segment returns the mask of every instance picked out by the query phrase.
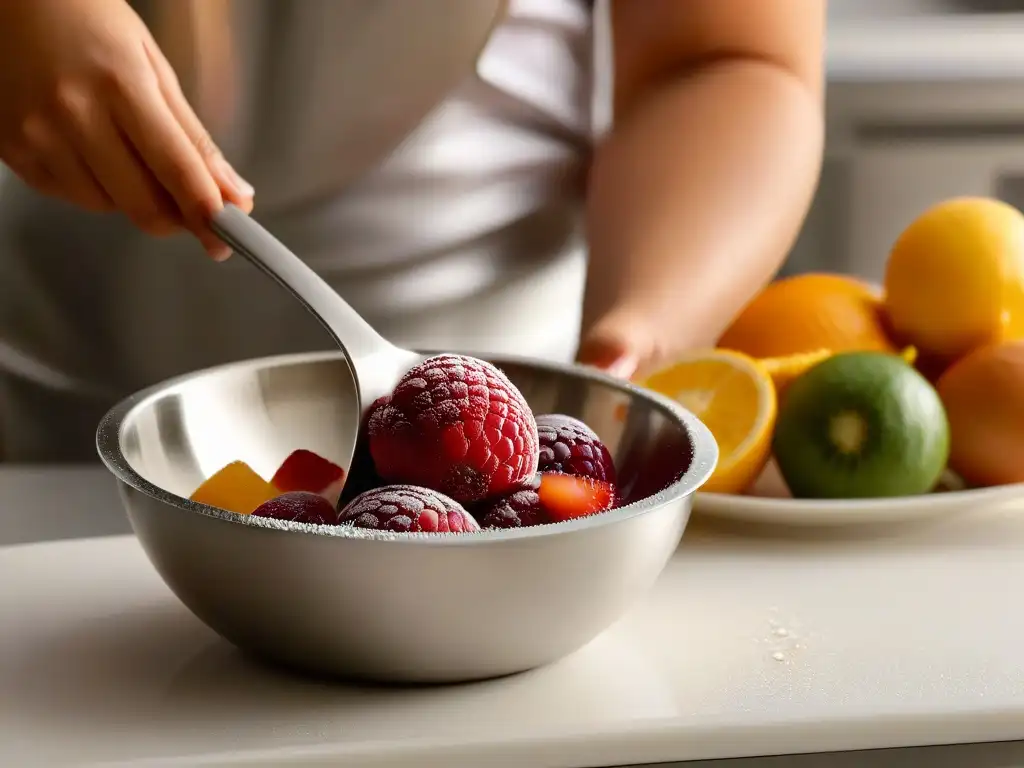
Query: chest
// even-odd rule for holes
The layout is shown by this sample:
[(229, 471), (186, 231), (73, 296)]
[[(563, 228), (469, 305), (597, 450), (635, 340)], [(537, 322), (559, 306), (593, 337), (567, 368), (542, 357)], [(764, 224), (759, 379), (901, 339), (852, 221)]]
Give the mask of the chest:
[(307, 197), (320, 197), (338, 191), (376, 167), (440, 106), (455, 93), (466, 94), (466, 81), (484, 82), (492, 92), (475, 88), (478, 96), (506, 102), (496, 113), (497, 120), (521, 119), (525, 107), (537, 119), (558, 121), (571, 133), (585, 129), (590, 95), (590, 3), (586, 0), (433, 0), (428, 4), (397, 0), (304, 0), (300, 3), (277, 0), (138, 0), (137, 6), (178, 71), (191, 100), (224, 152), (261, 191), (261, 206)]

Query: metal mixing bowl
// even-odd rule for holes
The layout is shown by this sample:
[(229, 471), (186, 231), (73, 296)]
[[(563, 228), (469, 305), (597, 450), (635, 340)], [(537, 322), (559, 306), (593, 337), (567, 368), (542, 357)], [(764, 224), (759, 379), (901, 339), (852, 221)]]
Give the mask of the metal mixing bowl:
[(586, 644), (615, 621), (650, 588), (676, 548), (688, 520), (694, 492), (706, 481), (718, 458), (711, 432), (695, 417), (667, 399), (581, 368), (513, 359), (495, 359), (538, 413), (561, 412), (581, 418), (603, 438), (614, 456), (627, 504), (613, 511), (557, 525), (463, 535), (385, 534), (344, 527), (313, 526), (239, 515), (189, 501), (186, 497), (207, 477), (232, 460), (244, 460), (266, 478), (292, 450), (305, 447), (346, 466), (358, 410), (352, 373), (341, 353), (317, 353), (253, 360), (190, 374), (142, 391), (112, 408), (96, 433), (100, 456), (117, 479), (130, 522), (147, 555), (168, 586), (195, 615), (230, 642), (257, 655), (317, 673), (386, 681), (450, 682), (493, 677), (530, 669), (560, 659)]

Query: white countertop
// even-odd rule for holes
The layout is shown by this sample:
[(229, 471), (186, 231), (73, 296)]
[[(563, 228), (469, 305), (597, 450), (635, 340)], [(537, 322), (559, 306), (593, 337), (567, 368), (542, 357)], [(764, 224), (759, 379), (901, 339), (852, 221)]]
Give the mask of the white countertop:
[[(552, 667), (512, 678), (469, 686), (407, 690), (355, 688), (301, 680), (249, 663), (191, 616), (163, 586), (133, 538), (124, 536), (0, 548), (0, 765), (103, 764), (120, 761), (134, 765), (227, 765), (520, 766), (604, 766), (847, 749), (1024, 739), (1024, 613), (1018, 597), (1024, 585), (1024, 512), (1024, 507), (852, 539), (740, 537), (696, 525), (655, 589), (625, 620), (578, 654)], [(15, 515), (0, 472), (1, 515)], [(36, 515), (18, 498), (22, 517)]]

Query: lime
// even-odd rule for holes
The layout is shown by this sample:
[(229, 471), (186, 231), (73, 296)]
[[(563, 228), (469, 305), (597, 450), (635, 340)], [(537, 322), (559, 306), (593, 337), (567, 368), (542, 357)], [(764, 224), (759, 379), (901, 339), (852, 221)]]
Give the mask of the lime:
[(832, 356), (812, 368), (792, 382), (779, 411), (772, 449), (780, 470), (793, 496), (799, 498), (854, 498), (892, 497), (927, 493), (933, 489), (945, 467), (949, 452), (949, 425), (941, 400), (932, 385), (899, 356), (874, 352), (849, 352)]

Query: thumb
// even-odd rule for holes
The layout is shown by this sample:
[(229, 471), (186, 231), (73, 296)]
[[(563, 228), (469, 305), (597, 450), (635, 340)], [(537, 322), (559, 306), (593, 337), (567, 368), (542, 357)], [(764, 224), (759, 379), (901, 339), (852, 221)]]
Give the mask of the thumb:
[(577, 354), (577, 362), (595, 367), (613, 376), (628, 379), (636, 373), (640, 364), (640, 356), (625, 336), (606, 330), (596, 329), (584, 336)]
[(577, 355), (578, 362), (595, 367), (613, 376), (628, 379), (645, 374), (654, 365), (658, 363), (663, 351), (657, 327), (644, 309), (631, 309), (627, 307), (621, 307), (605, 315), (584, 332)]

